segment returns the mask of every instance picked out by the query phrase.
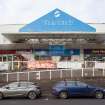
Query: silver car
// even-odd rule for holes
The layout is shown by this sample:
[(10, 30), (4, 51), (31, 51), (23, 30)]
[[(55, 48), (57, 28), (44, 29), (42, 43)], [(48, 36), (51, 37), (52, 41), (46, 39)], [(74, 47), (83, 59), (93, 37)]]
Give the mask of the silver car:
[(32, 100), (37, 98), (38, 97), (42, 96), (41, 95), (41, 91), (40, 87), (31, 82), (13, 82), (0, 88), (0, 99), (2, 99), (6, 97), (10, 97), (21, 96), (27, 97)]

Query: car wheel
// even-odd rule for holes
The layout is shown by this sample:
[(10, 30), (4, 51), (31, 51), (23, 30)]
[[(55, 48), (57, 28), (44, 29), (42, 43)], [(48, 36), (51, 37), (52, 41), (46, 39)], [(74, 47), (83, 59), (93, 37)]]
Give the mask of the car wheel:
[(37, 98), (37, 96), (35, 92), (33, 91), (31, 92), (29, 92), (28, 97), (29, 99), (33, 100)]
[(98, 90), (95, 94), (95, 97), (98, 99), (102, 99), (104, 96), (103, 92), (99, 91)]
[(4, 94), (0, 93), (0, 100), (3, 99), (3, 95)]
[(68, 93), (64, 91), (62, 92), (60, 92), (59, 97), (62, 99), (67, 99), (68, 97)]

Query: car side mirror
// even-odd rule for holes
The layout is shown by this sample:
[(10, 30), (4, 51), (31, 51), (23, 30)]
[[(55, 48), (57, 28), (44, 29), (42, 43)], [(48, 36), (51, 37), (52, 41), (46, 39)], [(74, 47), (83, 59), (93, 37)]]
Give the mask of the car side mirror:
[(90, 86), (86, 85), (87, 88)]
[(4, 88), (9, 89), (11, 88), (8, 86)]

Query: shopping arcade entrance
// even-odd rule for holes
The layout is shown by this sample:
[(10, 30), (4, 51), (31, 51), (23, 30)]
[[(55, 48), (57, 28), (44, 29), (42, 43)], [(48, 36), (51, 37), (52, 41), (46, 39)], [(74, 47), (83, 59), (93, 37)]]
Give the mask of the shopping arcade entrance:
[[(80, 49), (80, 61), (78, 62), (83, 62), (85, 61), (84, 58), (83, 50), (86, 49), (103, 49), (105, 48), (104, 41), (105, 40), (104, 36), (105, 34), (103, 33), (3, 33), (3, 35), (7, 38), (11, 40), (12, 44), (5, 45), (1, 45), (1, 50), (22, 50), (27, 49), (27, 50), (31, 49), (30, 51), (34, 49), (38, 49), (38, 48), (43, 49), (45, 48), (46, 50), (49, 46), (50, 45), (64, 45), (65, 48), (72, 49)], [(24, 62), (23, 60), (22, 62)]]
[[(84, 57), (83, 50), (86, 49), (104, 49), (104, 33), (97, 33), (95, 28), (81, 21), (58, 9), (56, 9), (52, 11), (38, 19), (26, 25), (20, 29), (19, 28), (19, 32), (15, 33), (3, 33), (3, 34), (6, 38), (11, 40), (12, 44), (8, 45), (0, 45), (5, 47), (5, 49), (10, 50), (26, 50), (34, 51), (34, 49), (47, 49), (52, 45), (57, 45), (55, 46), (61, 45), (66, 49), (68, 50), (69, 48), (70, 57), (76, 48), (80, 50), (79, 57), (78, 61), (84, 61)], [(1, 49), (4, 48), (4, 47), (1, 47)], [(74, 56), (73, 60), (75, 58)], [(76, 60), (77, 62), (77, 59)]]

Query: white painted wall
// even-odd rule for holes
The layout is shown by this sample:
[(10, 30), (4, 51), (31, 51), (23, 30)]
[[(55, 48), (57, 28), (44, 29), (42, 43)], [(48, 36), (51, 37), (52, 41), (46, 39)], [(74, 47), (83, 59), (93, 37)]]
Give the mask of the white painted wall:
[(12, 42), (6, 38), (0, 33), (0, 44), (10, 44)]
[(10, 44), (12, 42), (6, 38), (1, 34), (3, 33), (11, 33), (15, 32), (13, 33), (18, 32), (19, 29), (25, 25), (14, 25), (10, 24), (12, 25), (0, 25), (0, 44)]

